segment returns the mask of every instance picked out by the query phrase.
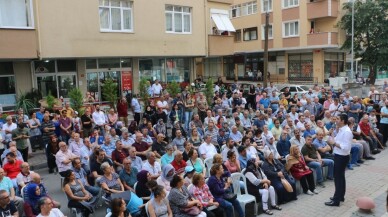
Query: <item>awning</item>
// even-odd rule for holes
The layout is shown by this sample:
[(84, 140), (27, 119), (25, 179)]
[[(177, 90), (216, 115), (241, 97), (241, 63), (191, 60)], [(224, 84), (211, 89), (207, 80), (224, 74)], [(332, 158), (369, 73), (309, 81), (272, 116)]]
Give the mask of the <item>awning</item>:
[(218, 30), (222, 31), (226, 31), (235, 32), (235, 29), (228, 16), (228, 12), (226, 11), (214, 9), (211, 9), (211, 17), (214, 22), (215, 23)]

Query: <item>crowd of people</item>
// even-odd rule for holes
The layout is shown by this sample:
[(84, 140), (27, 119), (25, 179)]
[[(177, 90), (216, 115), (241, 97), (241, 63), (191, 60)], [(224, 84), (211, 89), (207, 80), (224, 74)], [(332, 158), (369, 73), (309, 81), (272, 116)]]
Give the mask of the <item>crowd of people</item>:
[[(27, 116), (19, 109), (15, 119), (8, 115), (2, 125), (1, 143), (0, 194), (0, 213), (4, 216), (62, 216), (59, 203), (49, 195), (47, 189), (41, 181), (39, 174), (29, 170), (28, 157), (32, 149), (45, 148), (49, 173), (59, 173), (63, 182), (62, 187), (68, 199), (68, 207), (77, 209), (84, 216), (90, 216), (101, 203), (109, 204), (109, 216), (154, 216), (160, 217), (183, 216), (222, 216), (231, 217), (235, 213), (241, 217), (245, 216), (245, 210), (234, 193), (233, 186), (240, 185), (243, 193), (253, 195), (261, 204), (262, 212), (269, 215), (282, 209), (280, 205), (297, 199), (296, 181), (300, 182), (303, 193), (309, 195), (318, 194), (317, 187), (325, 188), (324, 181), (335, 179), (335, 169), (333, 149), (337, 147), (343, 124), (347, 125), (352, 131), (351, 157), (346, 167), (351, 170), (363, 164), (365, 160), (371, 160), (386, 147), (388, 124), (388, 87), (380, 94), (372, 87), (367, 98), (353, 96), (347, 91), (340, 93), (316, 86), (305, 94), (292, 96), (288, 89), (278, 97), (278, 90), (272, 83), (266, 88), (252, 85), (246, 96), (236, 83), (227, 88), (215, 88), (214, 98), (208, 99), (200, 92), (193, 94), (187, 88), (175, 96), (170, 96), (157, 84), (150, 93), (156, 103), (145, 106), (144, 113), (137, 98), (128, 103), (125, 97), (119, 99), (117, 109), (101, 110), (99, 105), (87, 107), (81, 116), (66, 102), (63, 109), (51, 113), (43, 107)], [(230, 177), (235, 173), (241, 173), (246, 179), (235, 184)], [(129, 106), (135, 116), (135, 120), (128, 121)], [(376, 93), (380, 96), (378, 101), (374, 101)], [(217, 87), (225, 86), (218, 80)]]

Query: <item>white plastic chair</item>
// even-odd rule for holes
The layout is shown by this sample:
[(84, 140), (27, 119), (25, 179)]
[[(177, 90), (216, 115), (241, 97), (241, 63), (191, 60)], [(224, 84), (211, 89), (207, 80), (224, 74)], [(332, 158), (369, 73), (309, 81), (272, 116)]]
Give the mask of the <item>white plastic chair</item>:
[[(241, 173), (232, 173), (231, 176), (233, 188), (234, 193), (237, 195), (237, 199), (239, 202), (245, 214), (245, 208), (246, 204), (253, 202), (255, 203), (254, 210), (254, 214), (256, 217), (257, 213), (257, 204), (255, 196), (248, 194), (246, 182), (246, 177)], [(244, 194), (241, 193), (240, 184), (240, 180), (242, 180), (244, 184)]]
[(206, 177), (210, 177), (210, 170), (213, 165), (213, 158), (206, 158), (204, 161), (205, 164), (207, 169), (206, 170)]
[(246, 170), (246, 168), (245, 168), (241, 170), (241, 174), (245, 174), (244, 173)]
[(134, 185), (133, 189), (136, 191), (136, 187), (138, 182), (137, 181)]

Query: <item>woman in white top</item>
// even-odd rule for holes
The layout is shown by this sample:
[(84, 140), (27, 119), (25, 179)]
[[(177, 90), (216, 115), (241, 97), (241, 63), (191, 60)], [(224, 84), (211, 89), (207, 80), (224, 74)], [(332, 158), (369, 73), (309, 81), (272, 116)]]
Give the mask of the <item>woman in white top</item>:
[(162, 172), (161, 176), (158, 177), (156, 181), (157, 181), (157, 184), (163, 186), (166, 191), (167, 196), (168, 195), (171, 189), (170, 185), (170, 181), (172, 180), (174, 173), (175, 175), (175, 170), (173, 166), (171, 164), (167, 164), (162, 168)]

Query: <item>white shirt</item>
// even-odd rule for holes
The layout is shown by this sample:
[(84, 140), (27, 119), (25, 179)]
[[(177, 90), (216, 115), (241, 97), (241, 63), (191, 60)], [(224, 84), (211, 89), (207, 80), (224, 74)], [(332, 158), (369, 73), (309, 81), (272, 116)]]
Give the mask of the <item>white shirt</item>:
[(298, 146), (300, 151), (302, 148), (305, 144), (305, 140), (301, 135), (299, 141), (295, 136), (291, 138), (290, 141), (291, 145), (295, 145), (294, 144)]
[(94, 111), (92, 115), (94, 123), (98, 125), (102, 125), (106, 123), (105, 115), (104, 112), (100, 111)]
[(50, 215), (44, 215), (40, 214), (36, 217), (64, 217), (64, 214), (57, 208), (52, 208), (49, 214)]
[(161, 167), (160, 163), (156, 161), (154, 162), (154, 166), (150, 165), (150, 164), (147, 159), (147, 161), (143, 164), (142, 170), (146, 170), (147, 171), (152, 175), (157, 175), (161, 174)]
[(5, 137), (5, 141), (7, 141), (7, 142), (12, 140), (12, 133), (6, 134), (5, 133), (6, 130), (11, 131), (17, 128), (17, 125), (14, 123), (13, 123), (10, 125), (7, 124), (9, 123), (5, 123), (2, 128), (3, 133), (4, 131)]
[[(200, 145), (198, 150), (201, 157), (205, 159), (208, 158), (213, 158), (214, 155), (217, 154), (217, 151), (215, 147), (212, 143), (208, 144), (205, 141), (204, 143)], [(203, 154), (206, 157), (202, 157)]]
[(131, 106), (134, 108), (134, 112), (137, 113), (141, 113), (141, 107), (137, 98), (133, 98), (131, 102)]
[(351, 150), (351, 145), (353, 137), (352, 130), (351, 132), (350, 128), (346, 125), (339, 129), (339, 131), (335, 138), (335, 142), (340, 145), (341, 149), (336, 146), (334, 148), (333, 153), (336, 154), (340, 155), (345, 156), (349, 155)]
[(158, 84), (154, 83), (152, 86), (152, 90), (154, 95), (160, 95), (162, 90), (162, 87), (160, 83)]
[(168, 102), (166, 101), (158, 101), (157, 104), (158, 109), (159, 108), (163, 107), (164, 108), (163, 110), (167, 115), (168, 113), (168, 112), (166, 108), (166, 107), (168, 104)]
[(343, 106), (340, 104), (335, 105), (334, 103), (330, 104), (329, 109), (329, 110), (331, 114), (331, 116), (339, 116), (344, 110)]
[(294, 115), (291, 111), (289, 114), (291, 119), (292, 119), (293, 122), (295, 122), (295, 120), (299, 119), (299, 116), (297, 112), (296, 111)]
[(207, 127), (210, 120), (214, 123), (215, 126), (217, 123), (217, 121), (215, 117), (212, 117), (208, 118), (210, 117), (205, 117), (204, 122), (204, 126)]

